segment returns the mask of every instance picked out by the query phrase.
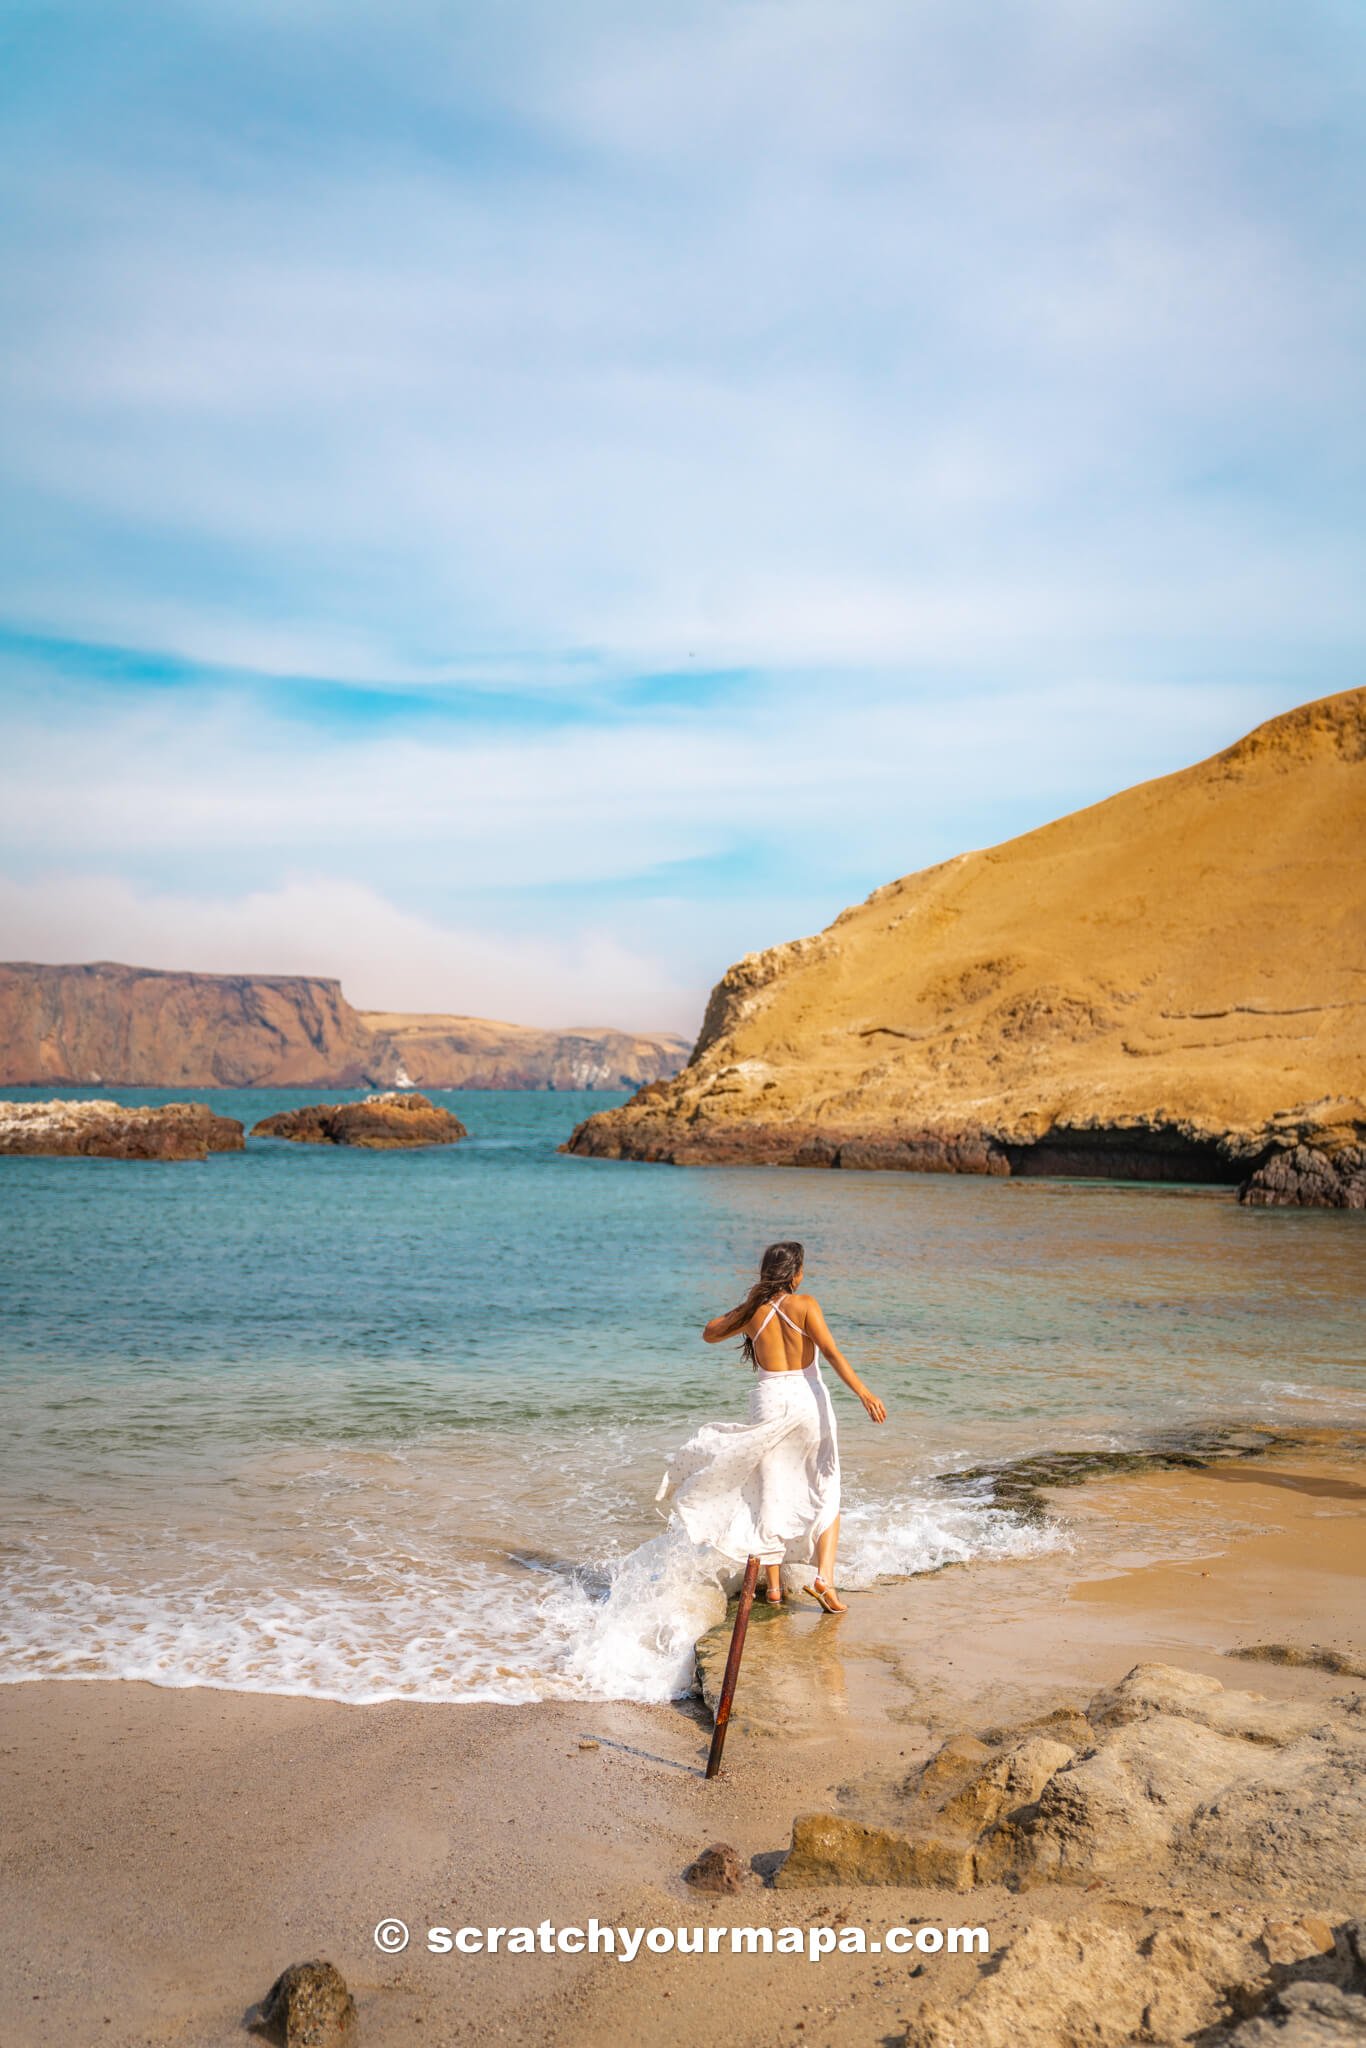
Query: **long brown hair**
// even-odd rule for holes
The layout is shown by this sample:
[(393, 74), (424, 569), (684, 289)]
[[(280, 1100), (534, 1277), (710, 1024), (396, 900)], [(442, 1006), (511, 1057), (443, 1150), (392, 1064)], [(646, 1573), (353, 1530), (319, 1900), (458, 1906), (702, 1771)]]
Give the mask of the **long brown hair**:
[[(804, 1266), (804, 1246), (796, 1241), (782, 1241), (769, 1245), (762, 1255), (759, 1277), (744, 1300), (727, 1318), (727, 1336), (741, 1330), (760, 1306), (790, 1292)], [(752, 1367), (757, 1365), (753, 1339), (746, 1333), (741, 1352)]]

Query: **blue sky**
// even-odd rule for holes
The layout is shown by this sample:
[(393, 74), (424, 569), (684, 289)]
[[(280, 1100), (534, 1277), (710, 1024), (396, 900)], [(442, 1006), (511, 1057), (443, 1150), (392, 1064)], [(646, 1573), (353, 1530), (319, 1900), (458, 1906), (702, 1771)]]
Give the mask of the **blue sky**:
[(1361, 682), (1366, 16), (1354, 0), (989, 0), (730, 0), (728, 5), (265, 0), (0, 4), (0, 692), (0, 949), (7, 957), (124, 959), (196, 969), (335, 972), (360, 1004), (692, 1029), (710, 984), (739, 953), (811, 930), (885, 880), (1198, 758), (1280, 708)]

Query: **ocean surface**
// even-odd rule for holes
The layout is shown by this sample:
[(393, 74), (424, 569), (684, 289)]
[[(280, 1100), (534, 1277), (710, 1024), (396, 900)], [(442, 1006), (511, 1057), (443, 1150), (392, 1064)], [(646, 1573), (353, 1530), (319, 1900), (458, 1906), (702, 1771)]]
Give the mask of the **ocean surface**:
[[(879, 1431), (825, 1367), (839, 1419), (845, 1498), (840, 1584), (866, 1590), (955, 1559), (976, 1570), (1072, 1540), (1065, 1511), (1041, 1526), (994, 1506), (989, 1484), (947, 1487), (940, 1476), (982, 1461), (1062, 1448), (1142, 1446), (1161, 1433), (1213, 1424), (1360, 1425), (1366, 1410), (1366, 1218), (1344, 1214), (1240, 1210), (1228, 1190), (769, 1169), (681, 1169), (569, 1158), (555, 1150), (577, 1120), (618, 1095), (437, 1091), (473, 1134), (457, 1147), (388, 1154), (260, 1141), (201, 1165), (0, 1158), (0, 1679), (117, 1677), (351, 1700), (669, 1699), (689, 1687), (693, 1637), (723, 1609), (716, 1563), (691, 1553), (654, 1501), (671, 1450), (703, 1419), (742, 1418), (750, 1380), (735, 1347), (704, 1347), (700, 1325), (745, 1292), (764, 1242), (794, 1235), (808, 1246), (808, 1279), (849, 1357), (890, 1410)], [(247, 1124), (318, 1091), (192, 1091)], [(158, 1103), (191, 1091), (89, 1089), (64, 1093)]]

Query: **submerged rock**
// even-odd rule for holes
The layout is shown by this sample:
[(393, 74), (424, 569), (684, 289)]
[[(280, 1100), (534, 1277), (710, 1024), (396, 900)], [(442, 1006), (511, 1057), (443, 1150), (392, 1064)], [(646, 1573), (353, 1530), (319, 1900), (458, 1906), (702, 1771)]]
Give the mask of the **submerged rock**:
[(1047, 1512), (1047, 1493), (1111, 1477), (1158, 1470), (1201, 1470), (1212, 1464), (1256, 1458), (1300, 1441), (1293, 1433), (1262, 1426), (1234, 1429), (1224, 1426), (1203, 1426), (1159, 1433), (1146, 1447), (1131, 1450), (1062, 1449), (954, 1470), (937, 1475), (937, 1483), (955, 1491), (990, 1489), (991, 1504), (1036, 1522)]
[(235, 1119), (220, 1116), (202, 1103), (181, 1102), (158, 1106), (127, 1107), (109, 1100), (0, 1102), (0, 1154), (97, 1157), (114, 1159), (171, 1161), (204, 1160), (209, 1153), (243, 1150), (243, 1125)]
[(341, 1975), (329, 1961), (317, 1960), (289, 1966), (274, 1982), (261, 2005), (257, 2030), (284, 2048), (333, 2048), (350, 2034), (356, 2015), (355, 2002)]
[(455, 1143), (469, 1134), (457, 1116), (418, 1093), (392, 1092), (370, 1096), (359, 1102), (311, 1105), (269, 1116), (254, 1125), (252, 1135), (285, 1139), (302, 1143), (326, 1143), (380, 1149)]
[(1239, 1202), (1251, 1206), (1287, 1206), (1366, 1209), (1366, 1145), (1345, 1145), (1331, 1152), (1302, 1144), (1276, 1153), (1258, 1168), (1238, 1190)]

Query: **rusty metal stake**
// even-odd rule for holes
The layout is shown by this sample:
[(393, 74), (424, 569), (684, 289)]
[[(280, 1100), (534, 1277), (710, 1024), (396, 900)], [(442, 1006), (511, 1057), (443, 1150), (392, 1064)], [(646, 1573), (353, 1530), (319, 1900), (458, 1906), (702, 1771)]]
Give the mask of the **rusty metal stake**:
[(747, 1558), (734, 1627), (714, 1722), (714, 1728), (705, 1775), (709, 1781), (718, 1774), (740, 1666), (748, 1623), (756, 1588), (759, 1569), (759, 1559), (752, 1555)]

